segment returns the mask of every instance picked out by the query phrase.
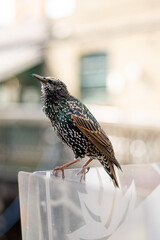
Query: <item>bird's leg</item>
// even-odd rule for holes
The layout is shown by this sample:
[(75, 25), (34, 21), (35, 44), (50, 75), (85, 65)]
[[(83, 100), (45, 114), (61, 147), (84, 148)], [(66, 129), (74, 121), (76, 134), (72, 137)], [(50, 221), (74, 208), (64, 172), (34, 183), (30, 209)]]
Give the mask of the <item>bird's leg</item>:
[[(94, 159), (89, 159), (82, 167), (80, 172), (77, 174), (81, 174), (80, 183), (82, 180), (83, 178), (85, 181), (85, 174), (89, 171), (89, 167), (86, 166)], [(87, 170), (87, 171), (86, 172), (86, 170)]]
[(54, 169), (52, 170), (55, 172), (55, 176), (58, 176), (58, 171), (61, 171), (62, 173), (62, 178), (64, 179), (65, 178), (64, 173), (64, 169), (70, 166), (75, 163), (79, 162), (81, 159), (80, 157), (79, 159), (77, 159), (68, 163), (61, 166), (58, 166)]

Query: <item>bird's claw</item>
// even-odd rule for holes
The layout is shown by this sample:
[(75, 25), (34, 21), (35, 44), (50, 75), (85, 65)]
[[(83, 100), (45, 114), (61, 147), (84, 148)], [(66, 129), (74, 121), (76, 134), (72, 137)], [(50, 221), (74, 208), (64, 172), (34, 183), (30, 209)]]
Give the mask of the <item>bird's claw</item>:
[(61, 171), (62, 172), (62, 176), (63, 180), (65, 177), (64, 172), (64, 168), (62, 167), (58, 167), (60, 166), (56, 167), (57, 168), (53, 169), (53, 173), (56, 173), (54, 174), (57, 178), (58, 176), (58, 171)]
[(87, 167), (82, 167), (82, 168), (77, 174), (77, 175), (81, 174), (80, 182), (83, 180), (81, 179), (85, 180), (85, 176), (88, 172), (90, 168), (90, 167), (85, 168)]

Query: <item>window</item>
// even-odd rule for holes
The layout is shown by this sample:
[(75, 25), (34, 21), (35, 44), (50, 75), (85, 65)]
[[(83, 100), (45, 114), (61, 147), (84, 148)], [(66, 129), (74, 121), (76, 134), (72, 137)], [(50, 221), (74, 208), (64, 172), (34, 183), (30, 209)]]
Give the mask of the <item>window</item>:
[(86, 102), (89, 103), (106, 103), (107, 101), (106, 81), (107, 69), (107, 57), (105, 53), (97, 53), (88, 55), (82, 57), (80, 63), (80, 68), (81, 88), (81, 99)]

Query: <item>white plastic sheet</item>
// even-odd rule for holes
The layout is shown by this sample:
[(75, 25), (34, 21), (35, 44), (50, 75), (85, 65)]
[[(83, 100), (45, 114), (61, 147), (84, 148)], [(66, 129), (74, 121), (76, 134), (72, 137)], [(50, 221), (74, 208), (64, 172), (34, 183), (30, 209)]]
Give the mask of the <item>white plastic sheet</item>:
[(118, 240), (160, 240), (160, 164), (147, 164), (145, 165), (130, 165), (122, 166), (123, 172), (118, 171), (118, 180), (120, 185), (120, 189), (115, 189), (112, 182), (103, 168), (91, 168), (86, 177), (86, 181), (80, 182), (80, 176), (78, 175), (79, 169), (69, 169), (65, 170), (65, 180), (62, 180), (59, 173), (59, 177), (55, 177), (51, 171), (31, 173), (23, 172), (19, 172), (19, 184), (20, 202), (22, 229), (23, 240), (51, 240), (55, 239), (60, 240), (98, 240), (103, 239)]

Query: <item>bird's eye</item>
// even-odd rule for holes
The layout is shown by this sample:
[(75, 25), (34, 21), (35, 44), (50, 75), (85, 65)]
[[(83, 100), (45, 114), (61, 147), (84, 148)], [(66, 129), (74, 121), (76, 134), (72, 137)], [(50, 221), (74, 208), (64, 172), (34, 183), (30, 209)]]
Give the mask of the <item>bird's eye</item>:
[(53, 82), (50, 80), (48, 80), (48, 83), (51, 84)]

